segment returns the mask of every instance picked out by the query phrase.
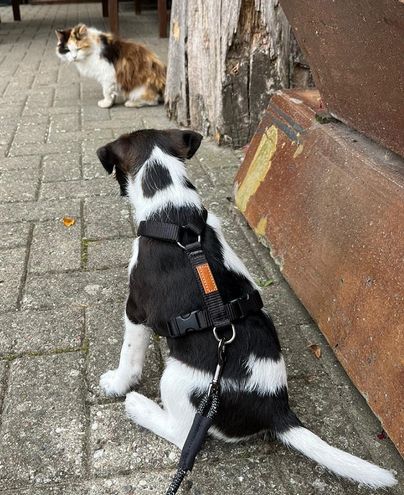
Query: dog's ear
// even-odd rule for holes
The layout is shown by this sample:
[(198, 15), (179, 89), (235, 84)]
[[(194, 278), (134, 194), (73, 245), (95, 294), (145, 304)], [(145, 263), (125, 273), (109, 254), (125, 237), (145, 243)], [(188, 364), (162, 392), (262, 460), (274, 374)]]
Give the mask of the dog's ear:
[(113, 172), (115, 166), (119, 165), (119, 157), (114, 153), (113, 148), (113, 143), (110, 143), (97, 149), (96, 153), (101, 163), (109, 175)]
[(179, 157), (185, 159), (190, 159), (195, 154), (199, 147), (203, 138), (202, 135), (194, 131), (188, 130), (170, 129), (165, 132), (172, 142), (175, 154)]

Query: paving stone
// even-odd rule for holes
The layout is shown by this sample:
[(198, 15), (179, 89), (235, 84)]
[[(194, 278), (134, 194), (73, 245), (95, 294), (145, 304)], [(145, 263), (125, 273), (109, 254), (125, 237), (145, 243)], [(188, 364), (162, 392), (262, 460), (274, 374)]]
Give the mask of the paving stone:
[(76, 180), (48, 183), (43, 183), (40, 192), (40, 198), (50, 200), (54, 199), (77, 198), (82, 198), (92, 196), (99, 196), (112, 195), (116, 196), (118, 193), (116, 186), (112, 181), (105, 177), (92, 180), (91, 182), (86, 180)]
[[(89, 239), (100, 239), (122, 237), (128, 236), (133, 238), (133, 233), (128, 203), (120, 197), (103, 198), (99, 197), (95, 197), (90, 199), (86, 199), (84, 203), (84, 216), (86, 220), (85, 227), (85, 236)], [(118, 187), (114, 180), (113, 186)]]
[(23, 300), (23, 308), (42, 309), (68, 305), (70, 307), (78, 306), (80, 307), (95, 304), (106, 303), (116, 301), (124, 301), (126, 297), (127, 277), (126, 269), (122, 268), (95, 272), (78, 272), (32, 275), (28, 276), (25, 293)]
[(124, 409), (123, 403), (99, 405), (91, 407), (90, 446), (90, 458), (92, 474), (96, 476), (114, 476), (132, 471), (143, 471), (151, 469), (175, 468), (179, 458), (179, 451), (177, 447), (136, 425), (127, 418)]
[(1, 312), (15, 309), (17, 307), (17, 303), (19, 296), (20, 281), (14, 277), (13, 279), (9, 280), (0, 279), (0, 310)]
[[(6, 389), (6, 378), (8, 367), (8, 363), (4, 361), (0, 361), (0, 411), (2, 411), (2, 404)], [(1, 420), (0, 422), (0, 428), (1, 426)]]
[(78, 270), (81, 266), (82, 259), (81, 226), (80, 220), (76, 220), (75, 224), (69, 227), (65, 226), (62, 220), (54, 221), (37, 224), (34, 229), (29, 264), (29, 271), (33, 273), (41, 273), (51, 271), (57, 271)]
[(63, 142), (23, 144), (13, 143), (8, 154), (12, 157), (17, 156), (32, 155), (36, 155), (57, 154), (62, 152), (67, 154), (72, 153), (78, 152), (80, 148), (80, 142), (75, 142), (63, 141)]
[(99, 147), (103, 146), (113, 140), (113, 135), (112, 130), (108, 129), (100, 129), (96, 132), (92, 132), (91, 139), (88, 134), (82, 142), (82, 158), (84, 163), (91, 162), (97, 158), (96, 151)]
[(32, 201), (36, 199), (37, 192), (38, 188), (38, 180), (21, 180), (21, 178), (18, 180), (10, 180), (5, 176), (0, 176), (0, 201), (5, 202), (11, 202)]
[[(28, 239), (30, 228), (30, 224), (26, 223), (22, 223), (18, 224), (3, 224), (1, 228), (2, 234), (0, 237), (0, 248), (12, 248), (26, 245)], [(0, 251), (0, 253), (0, 259), (2, 256)]]
[(132, 246), (133, 242), (131, 238), (125, 238), (123, 239), (115, 239), (99, 241), (88, 241), (88, 260), (87, 267), (90, 269), (98, 269), (109, 268), (115, 266), (128, 266), (132, 251)]
[(11, 363), (8, 391), (4, 400), (0, 442), (0, 483), (7, 486), (8, 479), (42, 484), (62, 480), (68, 477), (75, 478), (83, 474), (83, 444), (85, 421), (84, 403), (80, 396), (80, 390), (83, 386), (82, 372), (83, 360), (79, 353), (68, 353), (52, 356), (45, 356), (17, 359)]
[(43, 181), (46, 182), (76, 180), (81, 177), (81, 159), (80, 154), (71, 153), (67, 155), (63, 154), (58, 155), (56, 154), (43, 157)]
[[(86, 333), (89, 345), (88, 355), (87, 378), (89, 393), (89, 399), (93, 401), (104, 397), (99, 387), (99, 380), (101, 375), (108, 370), (117, 368), (119, 361), (120, 350), (122, 345), (124, 330), (124, 323), (123, 318), (125, 307), (125, 299), (117, 304), (107, 304), (103, 306), (92, 307), (87, 310), (87, 329)], [(146, 358), (142, 379), (136, 390), (155, 400), (159, 398), (159, 384), (163, 367), (161, 355), (159, 351), (159, 347), (156, 343), (155, 338), (152, 338), (149, 347)]]
[(76, 308), (65, 308), (56, 310), (40, 311), (22, 311), (5, 313), (0, 315), (0, 356), (28, 353), (58, 352), (79, 349), (82, 342), (84, 331), (84, 317), (83, 310)]
[(6, 204), (0, 204), (0, 223), (9, 222), (15, 222), (42, 221), (62, 219), (65, 216), (70, 216), (76, 218), (80, 217), (80, 201), (77, 199), (70, 199), (68, 200), (58, 200), (33, 202), (17, 203), (13, 204), (12, 208)]

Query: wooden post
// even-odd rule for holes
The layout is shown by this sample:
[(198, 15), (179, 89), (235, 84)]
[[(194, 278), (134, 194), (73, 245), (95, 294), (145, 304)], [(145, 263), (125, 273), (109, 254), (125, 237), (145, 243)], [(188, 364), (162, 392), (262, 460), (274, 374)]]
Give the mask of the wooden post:
[(21, 16), (20, 11), (19, 0), (12, 0), (12, 4), (13, 14), (14, 21), (21, 21)]
[(236, 146), (242, 146), (250, 140), (268, 103), (270, 97), (277, 89), (293, 85), (294, 70), (296, 65), (308, 72), (301, 60), (301, 55), (294, 42), (289, 24), (277, 0), (192, 0), (187, 1), (173, 0), (171, 12), (171, 31), (166, 94), (166, 101), (169, 115), (183, 125), (189, 125), (215, 137), (218, 142), (227, 141)]
[(160, 38), (166, 38), (167, 36), (168, 13), (167, 6), (167, 0), (158, 0), (158, 6), (159, 28), (159, 34)]
[(108, 0), (102, 0), (102, 13), (103, 17), (108, 17)]
[(108, 10), (110, 25), (110, 31), (116, 34), (119, 34), (119, 18), (118, 9), (119, 5), (118, 0), (108, 0)]

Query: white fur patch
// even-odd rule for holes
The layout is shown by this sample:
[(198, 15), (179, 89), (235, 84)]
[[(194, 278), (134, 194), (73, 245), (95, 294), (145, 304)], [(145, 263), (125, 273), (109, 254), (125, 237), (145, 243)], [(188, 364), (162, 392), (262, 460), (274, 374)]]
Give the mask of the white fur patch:
[(274, 394), (283, 387), (287, 387), (287, 378), (286, 367), (282, 355), (278, 361), (267, 358), (258, 358), (254, 355), (250, 355), (245, 366), (251, 374), (246, 384), (246, 390), (257, 393), (261, 395)]
[(222, 254), (224, 261), (224, 265), (229, 269), (235, 272), (244, 276), (252, 284), (255, 289), (259, 289), (249, 273), (248, 270), (244, 264), (239, 258), (227, 242), (222, 232), (221, 225), (220, 221), (217, 216), (210, 212), (209, 212), (207, 220), (207, 224), (214, 230), (222, 247)]
[(132, 270), (136, 265), (138, 260), (139, 246), (139, 237), (138, 237), (134, 239), (132, 247), (132, 254), (128, 267), (128, 271), (129, 277), (132, 271)]
[[(157, 147), (155, 147), (148, 161), (144, 164), (134, 180), (128, 180), (128, 193), (130, 201), (134, 207), (134, 213), (137, 224), (148, 217), (153, 213), (171, 205), (175, 207), (188, 206), (194, 206), (199, 209), (202, 209), (202, 205), (201, 200), (197, 192), (192, 189), (184, 187), (184, 180), (186, 176), (185, 167), (183, 163), (178, 159), (165, 153)], [(156, 161), (169, 170), (173, 184), (160, 191), (158, 191), (150, 198), (143, 197), (142, 184), (142, 177), (148, 164)]]

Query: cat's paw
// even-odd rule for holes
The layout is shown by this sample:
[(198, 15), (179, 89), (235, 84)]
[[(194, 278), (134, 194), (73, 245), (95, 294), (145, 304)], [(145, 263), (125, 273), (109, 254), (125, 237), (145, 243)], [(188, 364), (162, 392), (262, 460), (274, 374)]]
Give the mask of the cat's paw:
[(142, 101), (140, 100), (126, 100), (124, 104), (125, 107), (134, 108), (140, 108), (140, 107), (144, 105), (142, 105)]
[(103, 391), (105, 395), (110, 396), (124, 396), (139, 380), (140, 376), (136, 376), (129, 378), (124, 376), (116, 370), (110, 370), (103, 374), (100, 379), (100, 387)]
[(109, 108), (113, 106), (114, 101), (111, 99), (102, 99), (104, 100), (99, 100), (98, 103), (97, 103), (100, 108)]

